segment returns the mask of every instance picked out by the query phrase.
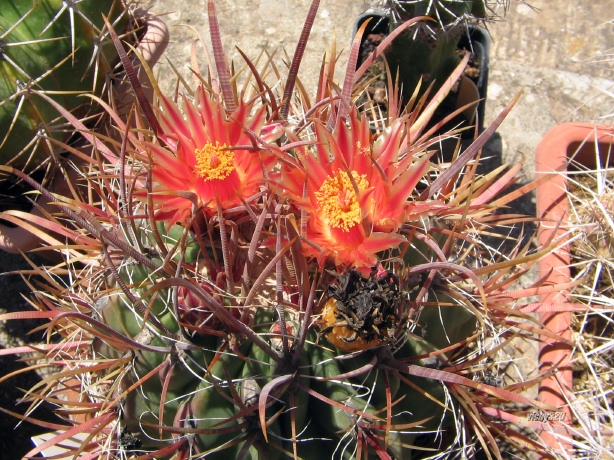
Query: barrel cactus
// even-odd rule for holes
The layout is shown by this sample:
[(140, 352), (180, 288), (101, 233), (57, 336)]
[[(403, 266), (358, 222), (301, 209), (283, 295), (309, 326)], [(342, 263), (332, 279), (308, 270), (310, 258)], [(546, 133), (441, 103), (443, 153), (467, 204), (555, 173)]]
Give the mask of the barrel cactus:
[[(292, 89), (296, 65), (285, 82), (266, 82), (263, 75), (277, 75), (247, 60), (255, 86), (235, 91), (218, 33), (213, 0), (209, 6), (217, 79), (201, 78), (199, 86), (171, 99), (160, 93), (154, 108), (145, 101), (135, 116), (138, 129), (130, 130), (117, 119), (124, 142), (107, 145), (118, 150), (119, 161), (88, 171), (89, 190), (101, 192), (90, 202), (67, 201), (57, 206), (63, 217), (49, 216), (51, 226), (68, 239), (61, 247), (66, 263), (33, 271), (42, 277), (32, 302), (40, 311), (27, 315), (49, 318), (50, 343), (37, 346), (35, 351), (59, 369), (24, 399), (57, 404), (65, 421), (53, 438), (25, 455), (31, 458), (79, 433), (82, 443), (65, 454), (71, 457), (88, 451), (90, 458), (296, 458), (419, 458), (424, 452), (444, 459), (485, 449), (500, 457), (496, 438), (504, 432), (500, 420), (521, 420), (522, 409), (505, 406), (510, 402), (526, 407), (547, 408), (509, 388), (484, 382), (484, 370), (508, 339), (522, 331), (515, 319), (526, 315), (508, 304), (523, 297), (508, 288), (540, 254), (513, 247), (506, 257), (481, 237), (508, 239), (504, 226), (515, 221), (494, 215), (493, 196), (503, 205), (516, 195), (504, 193), (515, 173), (498, 170), (479, 177), (471, 163), (488, 136), (481, 137), (443, 173), (430, 162), (430, 151), (440, 140), (425, 131), (429, 116), (401, 115), (390, 118), (388, 127), (376, 136), (350, 99), (355, 62), (350, 62), (340, 101), (335, 87), (324, 82), (312, 104)], [(504, 428), (510, 442), (540, 444)], [(314, 1), (305, 28), (309, 29), (318, 5)], [(271, 88), (282, 88), (292, 101), (281, 111), (287, 99)], [(27, 314), (3, 314), (0, 319), (20, 319)], [(325, 64), (323, 72), (332, 77), (332, 63)], [(424, 103), (424, 113), (433, 113), (432, 103)], [(23, 173), (3, 168), (32, 183)]]
[(2, 3), (0, 14), (0, 162), (30, 172), (48, 163), (48, 159), (53, 157), (54, 146), (50, 139), (66, 142), (74, 131), (70, 124), (66, 123), (53, 106), (36, 94), (46, 94), (78, 118), (83, 119), (96, 113), (92, 99), (82, 97), (85, 93), (100, 96), (110, 83), (113, 68), (117, 63), (117, 53), (110, 40), (103, 20), (106, 16), (120, 34), (127, 32), (128, 14), (121, 0), (81, 0), (77, 1), (55, 0), (7, 0)]

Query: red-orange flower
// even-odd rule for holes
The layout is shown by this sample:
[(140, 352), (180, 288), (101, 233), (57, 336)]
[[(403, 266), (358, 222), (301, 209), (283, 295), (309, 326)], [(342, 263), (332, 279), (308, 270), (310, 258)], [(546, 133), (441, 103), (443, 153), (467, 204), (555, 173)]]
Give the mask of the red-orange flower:
[(313, 244), (305, 246), (306, 251), (322, 261), (327, 258), (337, 265), (362, 268), (374, 266), (377, 262), (377, 254), (385, 250), (395, 248), (406, 239), (398, 233), (399, 227), (404, 223), (411, 205), (408, 200), (418, 182), (429, 168), (428, 157), (416, 159), (404, 154), (405, 119), (398, 119), (379, 138), (372, 142), (367, 119), (352, 112), (349, 118), (349, 125), (339, 122), (331, 134), (320, 124), (315, 125), (316, 139), (313, 148), (303, 149), (299, 159), (303, 168), (284, 168), (283, 184), (286, 194), (306, 216), (306, 238)]
[(166, 146), (154, 144), (150, 146), (152, 166), (153, 198), (156, 205), (156, 218), (173, 223), (185, 223), (191, 217), (195, 196), (198, 207), (203, 207), (205, 213), (215, 214), (219, 205), (223, 210), (242, 205), (242, 199), (247, 200), (259, 192), (277, 159), (268, 150), (251, 148), (253, 135), (267, 137), (263, 135), (264, 109), (254, 110), (251, 104), (240, 101), (237, 110), (230, 114), (200, 86), (196, 92), (194, 101), (183, 98), (182, 111), (172, 100), (162, 97), (159, 120), (164, 133), (161, 137)]

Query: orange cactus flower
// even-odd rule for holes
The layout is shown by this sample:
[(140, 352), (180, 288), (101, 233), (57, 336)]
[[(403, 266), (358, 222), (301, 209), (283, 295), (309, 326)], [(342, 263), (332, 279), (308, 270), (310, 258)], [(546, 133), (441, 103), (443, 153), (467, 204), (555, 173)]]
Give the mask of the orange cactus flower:
[(236, 111), (230, 114), (200, 86), (197, 90), (193, 102), (184, 97), (181, 111), (176, 104), (165, 97), (161, 97), (161, 112), (159, 118), (164, 133), (161, 137), (166, 146), (150, 145), (152, 166), (153, 198), (156, 208), (156, 218), (170, 223), (185, 223), (191, 217), (195, 200), (198, 207), (203, 207), (206, 214), (217, 213), (218, 204), (224, 210), (242, 205), (242, 199), (247, 200), (259, 192), (276, 162), (275, 156), (268, 150), (251, 148), (253, 135), (270, 140), (272, 136), (270, 127), (264, 127), (264, 109), (252, 110), (252, 105), (241, 101)]
[(404, 119), (399, 118), (373, 143), (367, 119), (353, 111), (349, 118), (349, 124), (339, 123), (331, 134), (322, 125), (316, 124), (316, 142), (312, 149), (303, 149), (300, 159), (303, 168), (297, 169), (283, 168), (283, 186), (287, 195), (306, 215), (306, 237), (313, 244), (306, 246), (306, 252), (322, 261), (329, 258), (333, 263), (347, 267), (369, 268), (377, 264), (377, 253), (395, 248), (406, 239), (397, 232), (407, 217), (411, 204), (408, 200), (418, 182), (428, 170), (429, 164), (427, 156), (417, 159), (403, 154), (403, 142), (405, 134)]

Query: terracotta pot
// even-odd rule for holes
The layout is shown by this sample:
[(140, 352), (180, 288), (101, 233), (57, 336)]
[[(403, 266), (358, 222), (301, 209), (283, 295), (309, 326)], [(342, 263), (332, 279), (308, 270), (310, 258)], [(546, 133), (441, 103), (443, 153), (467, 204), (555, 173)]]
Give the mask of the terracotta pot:
[[(145, 22), (146, 31), (139, 43), (137, 50), (143, 57), (147, 64), (151, 67), (159, 60), (169, 41), (168, 29), (162, 20), (147, 12), (135, 12), (136, 16)], [(18, 226), (13, 227), (0, 224), (0, 250), (13, 253), (27, 252), (40, 246), (41, 241), (35, 234)], [(124, 107), (129, 107), (133, 102), (128, 82), (125, 82), (115, 89), (116, 105), (120, 113)], [(48, 187), (51, 192), (64, 196), (70, 190), (67, 182), (76, 179), (76, 177), (65, 177), (58, 174), (53, 179)], [(43, 217), (45, 211), (51, 213), (57, 211), (57, 207), (44, 200), (39, 200), (38, 204), (40, 208), (34, 207), (30, 213), (37, 217)], [(139, 73), (144, 89), (150, 100), (153, 92), (138, 58), (134, 57), (133, 62)]]
[[(570, 255), (567, 239), (569, 207), (567, 192), (567, 178), (565, 174), (571, 159), (589, 169), (609, 165), (597, 164), (596, 151), (604, 155), (599, 160), (600, 164), (606, 161), (606, 155), (610, 152), (609, 161), (610, 165), (614, 164), (611, 154), (614, 141), (614, 127), (602, 126), (586, 123), (565, 123), (555, 127), (546, 134), (538, 146), (535, 159), (536, 180), (546, 174), (557, 172), (537, 188), (536, 197), (537, 217), (543, 219), (538, 235), (539, 246), (546, 245), (555, 240), (559, 242), (558, 249), (540, 260), (538, 264), (539, 279), (545, 279), (546, 285), (555, 285), (567, 283), (571, 280), (570, 267)], [(567, 343), (543, 336), (539, 356), (539, 367), (542, 372), (556, 366), (557, 372), (551, 377), (542, 381), (539, 390), (539, 400), (566, 412), (566, 422), (572, 422), (571, 411), (567, 403), (573, 390), (572, 368), (570, 363), (572, 346)], [(568, 342), (572, 339), (571, 328), (572, 312), (540, 312), (540, 319), (547, 329)], [(566, 289), (557, 291), (540, 296), (540, 302), (550, 304), (556, 303), (561, 304), (569, 302), (569, 293)], [(571, 451), (571, 444), (562, 442), (549, 433), (542, 432), (541, 438), (553, 449)]]

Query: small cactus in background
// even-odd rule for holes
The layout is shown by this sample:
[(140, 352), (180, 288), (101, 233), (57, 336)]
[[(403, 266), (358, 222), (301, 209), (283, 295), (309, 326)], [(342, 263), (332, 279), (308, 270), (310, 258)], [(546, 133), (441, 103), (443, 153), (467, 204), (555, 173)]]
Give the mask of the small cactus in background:
[(430, 18), (430, 20), (421, 25), (421, 29), (428, 29), (433, 36), (440, 32), (451, 32), (460, 26), (460, 28), (466, 27), (468, 23), (475, 23), (487, 19), (489, 12), (498, 5), (506, 5), (507, 1), (489, 0), (382, 0), (382, 6), (389, 9), (395, 27), (412, 18), (422, 16)]
[[(363, 54), (382, 40), (407, 21), (416, 18), (422, 19), (418, 26), (398, 35), (384, 51), (385, 66), (381, 60), (375, 62), (367, 75), (366, 82), (373, 78), (386, 79), (385, 75), (388, 71), (393, 81), (398, 81), (399, 95), (403, 104), (409, 103), (414, 97), (427, 94), (432, 98), (459, 63), (463, 54), (470, 54), (470, 64), (449, 95), (439, 106), (436, 118), (442, 119), (460, 109), (457, 117), (450, 121), (449, 126), (471, 126), (476, 124), (476, 112), (478, 128), (482, 130), (488, 73), (488, 61), (489, 39), (486, 32), (478, 27), (497, 16), (497, 11), (501, 9), (504, 16), (508, 0), (428, 0), (381, 0), (359, 19), (359, 24), (369, 20)], [(382, 82), (374, 84), (362, 101), (372, 99), (385, 116), (387, 96), (382, 95)], [(470, 131), (464, 136), (471, 138)]]
[(79, 119), (96, 114), (92, 99), (80, 97), (85, 94), (100, 95), (109, 84), (112, 71), (117, 62), (117, 54), (105, 29), (103, 14), (113, 24), (117, 31), (124, 31), (128, 22), (128, 14), (121, 0), (82, 0), (78, 1), (54, 0), (4, 0), (0, 12), (0, 163), (30, 172), (48, 163), (55, 148), (50, 139), (66, 142), (75, 130), (60, 115), (56, 109), (38, 96), (37, 92), (45, 93)]
[(411, 18), (424, 17), (429, 19), (422, 22), (420, 27), (407, 31), (396, 38), (385, 54), (394, 77), (398, 73), (400, 86), (405, 100), (409, 100), (415, 88), (421, 83), (423, 92), (432, 82), (439, 88), (461, 60), (457, 51), (460, 38), (468, 33), (468, 25), (485, 21), (487, 17), (486, 0), (463, 0), (407, 1), (395, 0), (386, 2), (385, 7), (389, 12), (389, 28), (393, 30)]
[[(50, 343), (36, 347), (37, 356), (60, 368), (24, 398), (34, 406), (39, 399), (57, 404), (66, 420), (54, 438), (28, 453), (30, 458), (80, 432), (86, 439), (66, 457), (88, 452), (99, 458), (146, 455), (150, 458), (418, 458), (425, 443), (433, 456), (468, 455), (481, 447), (500, 459), (499, 435), (539, 450), (539, 444), (505, 426), (503, 422), (523, 423), (523, 411), (505, 404), (549, 409), (517, 392), (522, 382), (500, 387), (480, 381), (486, 365), (513, 336), (539, 331), (539, 325), (525, 327), (522, 298), (539, 289), (516, 293), (509, 288), (545, 250), (529, 253), (525, 247), (502, 248), (485, 244), (484, 235), (503, 245), (509, 238), (506, 227), (524, 220), (494, 213), (518, 195), (506, 192), (518, 168), (479, 175), (474, 171), (481, 147), (503, 117), (443, 171), (429, 161), (440, 139), (427, 128), (437, 102), (422, 102), (402, 113), (392, 112), (387, 127), (374, 135), (351, 99), (358, 43), (354, 44), (344, 86), (332, 85), (334, 56), (324, 65), (315, 102), (293, 88), (298, 66), (292, 65), (287, 80), (268, 82), (261, 75), (278, 75), (247, 60), (250, 77), (241, 89), (224, 60), (213, 0), (208, 1), (215, 65), (194, 90), (186, 86), (173, 100), (160, 94), (154, 108), (140, 97), (141, 107), (132, 113), (136, 129), (131, 130), (116, 116), (117, 131), (125, 134), (121, 144), (95, 135), (91, 142), (116, 154), (116, 161), (93, 163), (83, 177), (90, 201), (64, 200), (57, 206), (62, 216), (48, 215), (49, 225), (67, 241), (47, 240), (66, 256), (63, 264), (33, 270), (39, 277), (33, 301), (39, 311), (28, 315), (49, 319)], [(313, 2), (304, 29), (308, 31), (316, 15), (317, 2)], [(1, 169), (34, 184), (29, 177), (4, 165)], [(5, 320), (24, 318), (26, 313), (0, 315)], [(66, 401), (63, 396), (68, 388), (79, 396)]]

